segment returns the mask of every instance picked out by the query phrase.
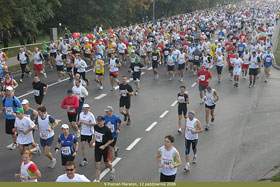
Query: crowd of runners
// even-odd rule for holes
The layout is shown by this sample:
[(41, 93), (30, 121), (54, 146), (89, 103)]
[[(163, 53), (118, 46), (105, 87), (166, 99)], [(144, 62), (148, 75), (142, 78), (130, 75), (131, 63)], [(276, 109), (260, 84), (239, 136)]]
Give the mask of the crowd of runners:
[[(95, 181), (100, 181), (100, 166), (102, 159), (110, 170), (110, 180), (114, 180), (116, 171), (111, 162), (118, 154), (117, 140), (123, 124), (131, 125), (131, 97), (140, 93), (141, 72), (149, 68), (153, 69), (154, 81), (165, 78), (173, 82), (176, 76), (183, 85), (185, 73), (192, 73), (198, 83), (200, 104), (205, 104), (205, 122), (196, 118), (195, 111), (189, 111), (187, 106), (190, 102), (185, 86), (181, 86), (177, 97), (178, 107), (178, 133), (184, 133), (186, 146), (184, 170), (190, 171), (190, 154), (192, 148), (194, 165), (198, 160), (197, 154), (198, 134), (209, 130), (215, 119), (215, 107), (220, 98), (218, 92), (210, 84), (210, 80), (214, 79), (220, 84), (229, 84), (221, 78), (223, 73), (228, 73), (228, 78), (235, 88), (239, 86), (240, 79), (244, 79), (248, 84), (248, 88), (253, 89), (257, 84), (256, 80), (261, 76), (265, 76), (265, 82), (269, 81), (270, 69), (274, 61), (272, 37), (279, 18), (278, 11), (280, 4), (276, 2), (262, 2), (258, 4), (254, 2), (244, 3), (224, 6), (210, 10), (198, 11), (142, 25), (133, 25), (124, 28), (110, 29), (108, 33), (104, 33), (102, 27), (95, 29), (92, 35), (81, 35), (76, 33), (68, 38), (60, 38), (58, 42), (52, 41), (48, 44), (44, 41), (41, 49), (35, 48), (33, 53), (24, 47), (20, 48), (17, 58), (20, 64), (22, 72), (19, 82), (24, 85), (24, 79), (34, 77), (32, 85), (36, 105), (33, 110), (26, 99), (20, 101), (14, 94), (19, 84), (8, 70), (8, 57), (0, 50), (0, 61), (2, 108), (1, 113), (4, 113), (6, 134), (11, 135), (13, 143), (7, 147), (12, 150), (18, 148), (22, 157), (21, 173), (14, 175), (24, 181), (33, 182), (40, 178), (41, 174), (36, 164), (31, 161), (32, 154), (41, 154), (41, 150), (50, 161), (49, 168), (55, 168), (57, 162), (55, 156), (60, 154), (63, 167), (66, 173), (58, 177), (57, 182), (90, 182), (84, 175), (75, 174), (76, 166), (74, 162), (77, 152), (81, 151), (83, 158), (78, 165), (82, 167), (88, 164), (88, 160), (86, 150), (88, 146), (94, 148), (95, 158)], [(61, 103), (60, 107), (65, 110), (69, 123), (60, 125), (57, 119), (49, 115), (46, 108), (43, 104), (44, 98), (48, 91), (48, 85), (39, 80), (47, 80), (47, 72), (56, 70), (59, 83), (63, 76), (69, 76), (69, 80), (73, 83), (73, 87), (67, 91), (67, 95)], [(121, 117), (110, 105), (105, 108), (105, 114), (95, 117), (86, 101), (92, 97), (86, 87), (96, 86), (87, 80), (87, 70), (90, 66), (94, 69), (96, 85), (101, 91), (104, 87), (104, 74), (107, 69), (110, 77), (111, 92), (119, 89), (120, 96), (119, 103)], [(177, 169), (182, 163), (179, 152), (172, 146), (175, 140), (171, 134), (164, 138), (164, 146), (159, 148), (157, 158), (160, 174), (160, 181), (170, 182), (175, 181)], [(54, 140), (54, 131), (59, 124), (61, 131), (58, 140)], [(120, 68), (127, 68), (128, 72), (119, 76)], [(134, 81), (136, 90), (128, 82), (131, 77)], [(33, 141), (39, 131), (40, 142)], [(211, 67), (216, 67), (215, 76), (210, 71)], [(34, 66), (30, 67), (30, 61), (34, 59)]]

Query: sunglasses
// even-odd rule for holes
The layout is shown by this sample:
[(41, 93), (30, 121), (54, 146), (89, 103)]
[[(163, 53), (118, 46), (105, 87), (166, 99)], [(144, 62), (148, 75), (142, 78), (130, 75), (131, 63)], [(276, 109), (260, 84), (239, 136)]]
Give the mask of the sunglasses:
[(74, 171), (74, 169), (66, 169), (66, 171)]

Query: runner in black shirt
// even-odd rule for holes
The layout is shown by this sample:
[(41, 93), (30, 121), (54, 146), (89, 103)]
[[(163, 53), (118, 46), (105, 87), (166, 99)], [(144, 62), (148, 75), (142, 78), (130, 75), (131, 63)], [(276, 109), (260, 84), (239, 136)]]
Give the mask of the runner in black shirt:
[[(127, 76), (123, 76), (122, 79), (123, 83), (121, 83), (119, 87), (120, 93), (120, 113), (124, 115), (124, 121), (128, 121), (127, 124), (128, 125), (130, 125), (130, 115), (131, 117), (130, 110), (130, 106), (131, 102), (130, 101), (130, 97), (134, 95), (132, 87), (127, 83)], [(126, 112), (124, 112), (124, 105), (126, 109)]]
[(164, 49), (163, 50), (164, 59), (164, 63), (166, 67), (166, 72), (168, 72), (167, 58), (168, 56), (171, 52), (170, 47), (169, 49), (169, 44), (166, 44)]
[(40, 108), (38, 107), (42, 106), (43, 99), (45, 94), (47, 93), (48, 85), (44, 84), (45, 83), (40, 82), (40, 80), (38, 76), (35, 76), (34, 79), (33, 83), (32, 83), (34, 91), (34, 95), (36, 104), (37, 104), (37, 108)]
[(179, 121), (178, 120), (179, 127), (178, 132), (181, 133), (182, 131), (182, 115), (183, 113), (185, 120), (187, 117), (187, 104), (189, 104), (189, 98), (186, 92), (185, 87), (186, 86), (181, 86), (180, 89), (180, 93), (178, 93), (177, 98), (178, 107), (178, 111)]
[(136, 86), (136, 90), (135, 95), (137, 95), (139, 91), (140, 87), (141, 71), (142, 70), (144, 70), (144, 65), (140, 63), (140, 60), (136, 60), (135, 63), (131, 63), (130, 67), (130, 71), (132, 72), (134, 82)]
[[(99, 183), (100, 177), (100, 164), (102, 157), (107, 168), (108, 168), (112, 171), (111, 172), (110, 180), (113, 180), (115, 177), (115, 170), (113, 167), (112, 163), (110, 162), (109, 147), (109, 146), (114, 140), (113, 136), (110, 129), (106, 126), (105, 125), (105, 118), (102, 116), (98, 116), (97, 119), (97, 125), (94, 126), (95, 144), (95, 162), (96, 166), (95, 173), (96, 177), (95, 181), (98, 181)], [(94, 145), (93, 139), (90, 144), (92, 148)]]
[(159, 49), (158, 51), (156, 47), (154, 47), (152, 54), (152, 66), (154, 74), (154, 79), (156, 79), (154, 80), (159, 79), (158, 68), (160, 60), (160, 54)]

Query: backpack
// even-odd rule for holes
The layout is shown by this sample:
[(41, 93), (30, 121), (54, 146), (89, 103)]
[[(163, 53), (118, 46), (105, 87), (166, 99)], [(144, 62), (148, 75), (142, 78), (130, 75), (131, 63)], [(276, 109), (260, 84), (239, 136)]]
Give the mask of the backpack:
[[(15, 97), (14, 96), (12, 97), (13, 101), (13, 106), (17, 108), (18, 107), (15, 101)], [(2, 102), (3, 107), (5, 107), (6, 98), (8, 97), (5, 97)]]

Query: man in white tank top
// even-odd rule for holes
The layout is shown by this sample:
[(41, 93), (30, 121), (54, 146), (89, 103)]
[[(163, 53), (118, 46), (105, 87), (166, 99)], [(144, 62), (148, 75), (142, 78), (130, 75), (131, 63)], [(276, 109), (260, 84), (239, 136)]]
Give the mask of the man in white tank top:
[(157, 157), (157, 161), (159, 166), (160, 178), (160, 182), (175, 182), (176, 175), (177, 171), (177, 167), (181, 166), (181, 160), (179, 152), (177, 150), (173, 145), (175, 139), (174, 138), (172, 135), (169, 135), (165, 137), (165, 139), (164, 146), (160, 147), (158, 150)]
[(185, 167), (184, 170), (189, 171), (190, 169), (190, 148), (192, 144), (193, 153), (194, 155), (193, 160), (193, 164), (196, 164), (197, 162), (197, 148), (198, 137), (198, 133), (201, 133), (203, 130), (202, 126), (199, 120), (195, 118), (195, 113), (194, 111), (190, 111), (188, 114), (188, 118), (186, 119), (186, 123), (184, 132), (185, 136), (185, 143), (186, 149), (185, 156), (186, 162), (187, 162)]
[(214, 121), (215, 112), (214, 114), (216, 103), (219, 99), (219, 95), (217, 91), (209, 86), (207, 87), (206, 96), (204, 97), (205, 103), (205, 110), (206, 114), (205, 118), (206, 122), (206, 127), (205, 129), (206, 131), (209, 130), (210, 125), (209, 124), (209, 118), (211, 112), (211, 123), (215, 122)]

